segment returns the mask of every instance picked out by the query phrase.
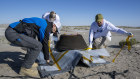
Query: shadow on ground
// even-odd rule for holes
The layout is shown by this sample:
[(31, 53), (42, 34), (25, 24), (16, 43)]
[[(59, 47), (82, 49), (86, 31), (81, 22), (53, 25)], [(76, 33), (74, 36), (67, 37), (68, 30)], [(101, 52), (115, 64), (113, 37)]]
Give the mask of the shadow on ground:
[(19, 73), (19, 70), (23, 61), (24, 55), (26, 55), (20, 52), (12, 52), (6, 51), (4, 52), (0, 52), (0, 64), (6, 64), (10, 65), (8, 66), (12, 68), (11, 69), (15, 71), (17, 73)]
[(118, 45), (110, 45), (107, 47), (114, 48), (122, 48)]
[(14, 78), (28, 79), (28, 78), (31, 79), (42, 79), (40, 78), (33, 77), (25, 76), (5, 76), (1, 75), (0, 78), (9, 78), (7, 79), (11, 78), (9, 79)]

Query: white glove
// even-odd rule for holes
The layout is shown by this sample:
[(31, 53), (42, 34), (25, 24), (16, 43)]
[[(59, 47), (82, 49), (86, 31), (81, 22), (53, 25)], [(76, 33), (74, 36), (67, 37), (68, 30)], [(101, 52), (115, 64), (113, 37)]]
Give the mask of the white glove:
[(88, 47), (89, 49), (87, 50), (91, 50), (92, 46), (92, 43), (90, 43)]
[(130, 32), (126, 34), (128, 35), (126, 36), (132, 36), (134, 35)]
[(49, 40), (51, 40), (52, 42), (53, 38), (53, 34), (52, 32), (49, 36)]

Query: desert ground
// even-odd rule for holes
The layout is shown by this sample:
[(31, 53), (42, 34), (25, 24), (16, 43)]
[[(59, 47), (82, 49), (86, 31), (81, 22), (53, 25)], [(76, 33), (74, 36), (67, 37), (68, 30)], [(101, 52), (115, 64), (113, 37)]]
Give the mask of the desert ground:
[[(76, 75), (72, 77), (73, 79), (77, 78), (82, 79), (140, 79), (140, 43), (137, 44), (132, 46), (132, 48), (129, 52), (126, 47), (122, 50), (120, 54), (117, 58), (114, 64), (112, 61), (112, 60), (116, 55), (120, 49), (119, 45), (119, 41), (124, 40), (128, 37), (127, 36), (119, 35), (121, 34), (112, 33), (112, 40), (109, 44), (106, 49), (110, 54), (112, 56), (108, 57), (105, 57), (106, 60), (111, 62), (108, 64), (103, 65), (92, 67), (93, 68), (87, 67), (80, 62), (78, 64), (75, 68), (73, 74)], [(30, 77), (20, 76), (18, 73), (23, 60), (26, 53), (27, 52), (20, 47), (13, 46), (5, 39), (4, 32), (7, 26), (8, 25), (1, 25), (0, 28), (0, 79), (35, 79)], [(60, 34), (77, 34), (77, 33), (82, 35), (88, 46), (88, 39), (89, 27), (83, 27), (85, 26), (81, 27), (63, 27)], [(134, 34), (134, 37), (132, 38), (136, 38), (136, 40), (140, 41), (140, 29), (138, 28), (122, 28), (125, 30)], [(43, 79), (66, 79), (70, 78), (71, 73), (66, 72), (61, 74), (46, 78)], [(40, 79), (41, 78), (36, 78), (36, 79)]]

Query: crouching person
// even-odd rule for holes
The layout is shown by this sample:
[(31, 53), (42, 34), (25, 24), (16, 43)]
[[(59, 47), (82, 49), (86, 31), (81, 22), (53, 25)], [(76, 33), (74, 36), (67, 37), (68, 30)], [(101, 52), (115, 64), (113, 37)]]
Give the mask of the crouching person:
[(54, 43), (56, 44), (58, 40), (58, 33), (60, 33), (61, 28), (61, 24), (59, 15), (57, 14), (53, 11), (49, 12), (47, 12), (42, 15), (42, 18), (45, 19), (50, 22), (54, 22), (52, 23), (57, 27), (58, 31), (59, 32), (55, 32), (53, 35)]
[[(36, 71), (31, 68), (36, 67), (37, 67), (37, 64), (34, 64), (34, 63), (40, 52), (42, 50), (44, 54), (44, 57), (46, 61), (46, 63), (50, 63), (49, 56), (48, 46), (49, 34), (52, 33), (50, 32), (55, 33), (57, 30), (56, 26), (53, 26), (53, 23), (43, 19), (35, 17), (31, 17), (33, 18), (26, 18), (18, 22), (15, 22), (9, 25), (10, 26), (6, 29), (5, 33), (5, 37), (6, 35), (7, 40), (16, 45), (22, 47), (26, 47), (27, 49), (27, 55), (26, 53), (25, 58), (21, 67), (19, 74), (24, 75), (30, 76), (32, 77), (36, 77), (38, 75), (38, 71)], [(38, 40), (36, 38), (37, 36)]]
[(133, 34), (130, 32), (128, 32), (124, 30), (114, 26), (113, 24), (103, 18), (102, 14), (97, 14), (95, 17), (95, 22), (92, 23), (90, 28), (89, 35), (89, 49), (94, 48), (99, 48), (97, 49), (102, 48), (103, 48), (107, 46), (107, 45), (111, 40), (111, 32), (114, 32), (128, 36), (132, 36)]

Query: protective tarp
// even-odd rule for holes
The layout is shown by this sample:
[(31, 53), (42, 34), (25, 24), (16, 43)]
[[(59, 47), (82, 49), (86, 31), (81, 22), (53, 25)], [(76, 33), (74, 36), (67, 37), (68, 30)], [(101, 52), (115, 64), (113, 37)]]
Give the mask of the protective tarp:
[[(47, 66), (45, 61), (44, 58), (43, 53), (41, 52), (38, 58), (39, 62), (39, 64), (43, 64), (39, 66), (38, 69), (41, 77), (46, 77), (51, 76), (62, 73), (67, 72), (74, 69), (74, 68), (78, 63), (80, 60), (81, 59), (84, 64), (90, 67), (92, 67), (104, 64), (108, 64), (109, 62), (99, 57), (102, 56), (110, 56), (106, 49), (97, 49), (95, 50), (89, 50), (91, 51), (83, 50), (73, 50), (61, 52), (58, 52), (54, 51), (53, 54), (57, 64), (55, 64), (52, 66)], [(49, 58), (52, 60), (54, 60), (51, 57)], [(58, 66), (59, 64), (59, 68)]]
[[(76, 48), (76, 50), (72, 49), (72, 50), (63, 51), (64, 52), (60, 51), (62, 52), (55, 51), (54, 46), (54, 45), (51, 40), (48, 44), (49, 45), (50, 59), (52, 61), (56, 63), (52, 66), (46, 65), (46, 61), (44, 60), (44, 56), (42, 52), (40, 53), (38, 57), (39, 63), (40, 64), (38, 68), (39, 73), (42, 78), (55, 75), (58, 74), (66, 72), (73, 70), (76, 65), (77, 65), (80, 60), (81, 59), (84, 64), (90, 67), (96, 66), (104, 64), (107, 64), (108, 62), (99, 56), (110, 56), (106, 49), (101, 49), (89, 50), (91, 51), (87, 50), (84, 50), (85, 47), (88, 47), (86, 46), (81, 46), (84, 48)], [(72, 47), (73, 46), (75, 48), (72, 43), (68, 41), (70, 45), (63, 44), (65, 43), (66, 42), (60, 43), (70, 47), (68, 46)], [(72, 36), (72, 38), (77, 38), (77, 36)], [(78, 34), (78, 38), (82, 38), (80, 34), (80, 37)], [(69, 37), (68, 35), (68, 38), (71, 38), (71, 36)], [(71, 39), (72, 41), (76, 39)], [(82, 42), (79, 42), (80, 45)], [(62, 48), (64, 47), (62, 44)], [(84, 39), (83, 41), (85, 43)], [(51, 39), (53, 38), (49, 38)], [(78, 47), (77, 45), (76, 47)], [(67, 38), (67, 35), (66, 36)]]
[(110, 55), (106, 49), (104, 48), (100, 49), (88, 50), (87, 52), (92, 56), (110, 56)]
[[(103, 48), (104, 49), (100, 49), (88, 50), (83, 50), (85, 51), (76, 50), (82, 54), (82, 62), (86, 65), (90, 67), (98, 66), (99, 65), (111, 63), (107, 61), (102, 58), (103, 57), (108, 56), (110, 56), (110, 55), (107, 50)], [(102, 56), (102, 57), (101, 57), (101, 56)]]
[(56, 52), (52, 54), (54, 54), (54, 58), (56, 59), (56, 63), (58, 63), (53, 65), (54, 66), (47, 66), (45, 60), (42, 58), (44, 58), (42, 53), (40, 53), (39, 58), (38, 56), (39, 64), (43, 64), (39, 66), (38, 69), (41, 77), (46, 77), (51, 76), (65, 72), (67, 72), (73, 69), (74, 69), (74, 68), (78, 63), (80, 59), (82, 56), (79, 52), (72, 50), (69, 51), (61, 52), (62, 53), (58, 52), (60, 53)]

